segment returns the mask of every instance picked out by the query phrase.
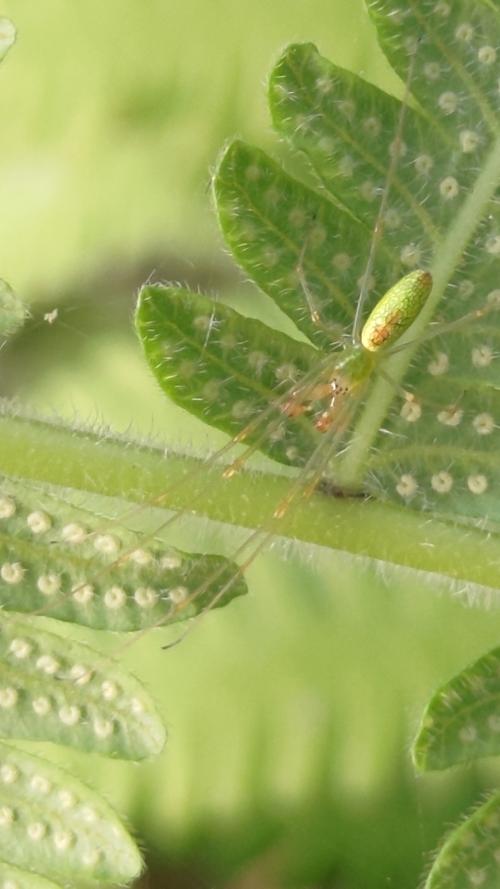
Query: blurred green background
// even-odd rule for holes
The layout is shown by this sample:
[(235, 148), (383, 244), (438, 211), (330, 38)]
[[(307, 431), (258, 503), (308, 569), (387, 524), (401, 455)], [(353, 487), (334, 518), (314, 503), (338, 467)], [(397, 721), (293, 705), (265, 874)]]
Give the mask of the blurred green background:
[[(32, 318), (21, 335), (0, 352), (2, 394), (14, 395), (42, 411), (150, 435), (200, 451), (222, 439), (162, 400), (143, 366), (130, 324), (135, 289), (148, 277), (180, 281), (223, 296), (250, 313), (275, 318), (264, 298), (249, 287), (224, 253), (209, 197), (210, 170), (223, 143), (236, 134), (278, 152), (266, 110), (264, 81), (271, 65), (286, 42), (312, 40), (329, 57), (393, 91), (399, 86), (379, 52), (361, 0), (256, 0), (251, 4), (225, 0), (119, 0), (4, 2), (0, 10), (18, 24), (19, 41), (0, 71), (0, 273), (31, 303)], [(171, 737), (161, 760), (137, 767), (46, 749), (47, 756), (69, 763), (104, 792), (135, 828), (149, 865), (140, 887), (261, 889), (367, 889), (416, 887), (442, 831), (500, 777), (494, 763), (417, 779), (410, 766), (409, 747), (423, 704), (432, 689), (499, 639), (496, 614), (454, 601), (431, 579), (405, 576), (311, 548), (263, 555), (249, 572), (250, 596), (209, 617), (178, 647), (161, 652), (162, 634), (151, 634), (119, 653), (159, 700)], [(230, 544), (218, 529), (201, 522), (177, 529), (176, 540), (227, 550)], [(58, 320), (50, 326), (42, 317), (57, 306)], [(99, 643), (113, 650), (117, 645), (101, 634)]]

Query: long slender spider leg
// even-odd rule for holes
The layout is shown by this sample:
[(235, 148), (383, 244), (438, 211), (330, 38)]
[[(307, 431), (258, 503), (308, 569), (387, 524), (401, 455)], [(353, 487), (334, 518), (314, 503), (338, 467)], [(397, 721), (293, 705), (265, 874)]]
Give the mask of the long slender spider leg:
[(304, 260), (308, 243), (308, 239), (306, 238), (301, 248), (298, 261), (295, 270), (302, 290), (308, 306), (312, 322), (320, 329), (329, 334), (328, 325), (322, 320), (317, 301), (308, 284), (304, 269)]
[[(193, 619), (187, 627), (173, 640), (161, 648), (168, 649), (176, 646), (186, 638), (199, 623), (202, 618), (225, 594), (244, 573), (277, 532), (279, 523), (293, 503), (302, 498), (309, 498), (319, 486), (325, 469), (331, 457), (331, 447), (342, 434), (351, 414), (352, 406), (346, 404), (338, 427), (330, 427), (322, 442), (310, 458), (304, 469), (307, 475), (307, 484), (305, 488), (298, 478), (286, 497), (279, 502), (267, 526), (257, 529), (239, 545), (231, 557), (235, 559), (252, 546), (252, 550), (228, 581), (224, 583), (211, 600)], [(205, 579), (204, 583), (182, 603), (181, 608), (185, 608), (191, 602), (200, 595), (220, 576), (223, 569), (218, 568), (216, 572)], [(145, 628), (120, 647), (120, 652), (129, 647), (152, 628)], [(157, 624), (158, 628), (168, 622), (169, 615)]]
[(398, 394), (408, 402), (414, 400), (414, 395), (402, 386), (395, 380), (392, 377), (385, 368), (379, 368), (378, 373), (394, 390)]
[[(396, 382), (385, 369), (379, 369), (379, 373), (382, 378), (392, 386), (395, 391), (404, 399), (403, 412), (404, 419), (418, 419), (421, 414), (422, 407), (419, 401), (412, 392), (406, 389)], [(459, 405), (465, 394), (465, 389), (455, 399), (455, 400), (446, 407), (445, 412), (451, 419), (459, 410)], [(426, 406), (430, 405), (436, 409), (443, 410), (442, 405), (433, 404), (431, 400), (426, 400)]]
[(494, 301), (472, 311), (451, 322), (438, 322), (428, 327), (426, 331), (421, 335), (410, 340), (406, 340), (387, 350), (386, 355), (391, 356), (405, 350), (410, 346), (427, 342), (439, 336), (454, 332), (466, 327), (473, 322), (488, 316), (491, 312), (500, 311), (500, 302)]
[(385, 215), (393, 182), (395, 178), (401, 150), (406, 111), (411, 90), (411, 85), (414, 74), (417, 54), (415, 49), (410, 62), (395, 137), (393, 143), (393, 150), (388, 170), (384, 189), (376, 218), (367, 261), (361, 284), (352, 331), (352, 341), (354, 345), (360, 342), (363, 323), (363, 312), (369, 289), (369, 284), (375, 260), (377, 248), (383, 233)]

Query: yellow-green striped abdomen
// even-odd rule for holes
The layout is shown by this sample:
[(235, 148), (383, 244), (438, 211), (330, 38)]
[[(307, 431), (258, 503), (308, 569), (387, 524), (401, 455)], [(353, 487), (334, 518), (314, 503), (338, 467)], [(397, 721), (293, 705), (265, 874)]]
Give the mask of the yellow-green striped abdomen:
[(382, 298), (375, 306), (364, 325), (361, 334), (361, 343), (370, 353), (394, 343), (409, 328), (416, 318), (427, 300), (432, 288), (432, 275), (427, 271), (417, 270), (410, 273), (398, 281)]

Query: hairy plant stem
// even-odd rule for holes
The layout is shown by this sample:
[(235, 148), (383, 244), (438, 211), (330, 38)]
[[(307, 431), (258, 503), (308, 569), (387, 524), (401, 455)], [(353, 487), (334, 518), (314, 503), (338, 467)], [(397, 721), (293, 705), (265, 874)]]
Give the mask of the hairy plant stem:
[(487, 535), (478, 527), (452, 524), (430, 514), (423, 517), (410, 509), (379, 502), (316, 493), (307, 500), (301, 500), (280, 520), (268, 520), (276, 506), (290, 489), (290, 478), (266, 473), (242, 472), (228, 480), (222, 480), (220, 466), (214, 465), (209, 472), (206, 462), (176, 452), (165, 455), (164, 449), (20, 415), (6, 404), (0, 415), (1, 465), (2, 473), (34, 483), (55, 485), (105, 497), (118, 497), (135, 504), (154, 505), (215, 520), (232, 526), (268, 530), (280, 537), (286, 537), (436, 575), (443, 575), (446, 583), (456, 589), (468, 583), (494, 588), (500, 587), (500, 542), (494, 534)]

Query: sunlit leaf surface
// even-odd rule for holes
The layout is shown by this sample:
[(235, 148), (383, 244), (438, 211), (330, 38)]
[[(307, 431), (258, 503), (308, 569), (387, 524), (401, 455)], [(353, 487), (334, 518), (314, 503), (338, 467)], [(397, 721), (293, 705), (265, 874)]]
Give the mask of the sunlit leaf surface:
[(414, 757), (417, 767), (426, 770), (446, 768), (458, 762), (469, 761), (477, 757), (500, 754), (500, 649), (490, 652), (468, 667), (435, 692), (424, 714), (420, 730), (414, 745)]
[(425, 889), (472, 889), (477, 886), (486, 889), (496, 889), (499, 880), (500, 856), (498, 851), (500, 819), (500, 794), (496, 793), (485, 804), (481, 806), (457, 828), (451, 831), (436, 859), (425, 883)]
[[(4, 481), (0, 485), (0, 605), (7, 610), (35, 613), (100, 629), (130, 631), (158, 626), (193, 617), (208, 604), (234, 573), (235, 565), (222, 557), (183, 552), (167, 545), (161, 540), (151, 539), (71, 505), (52, 493)], [(239, 578), (219, 600), (221, 605), (246, 591), (245, 579)], [(208, 578), (205, 589), (191, 602), (190, 595)]]
[(37, 878), (34, 874), (23, 881), (22, 871), (9, 873), (10, 864), (58, 880), (75, 885), (75, 881), (96, 881), (100, 884), (128, 881), (138, 874), (142, 865), (140, 853), (111, 808), (97, 794), (67, 772), (36, 756), (17, 750), (8, 744), (0, 744), (0, 777), (2, 789), (0, 808), (0, 876), (5, 877), (4, 886), (18, 885), (31, 889), (53, 889), (53, 884)]

